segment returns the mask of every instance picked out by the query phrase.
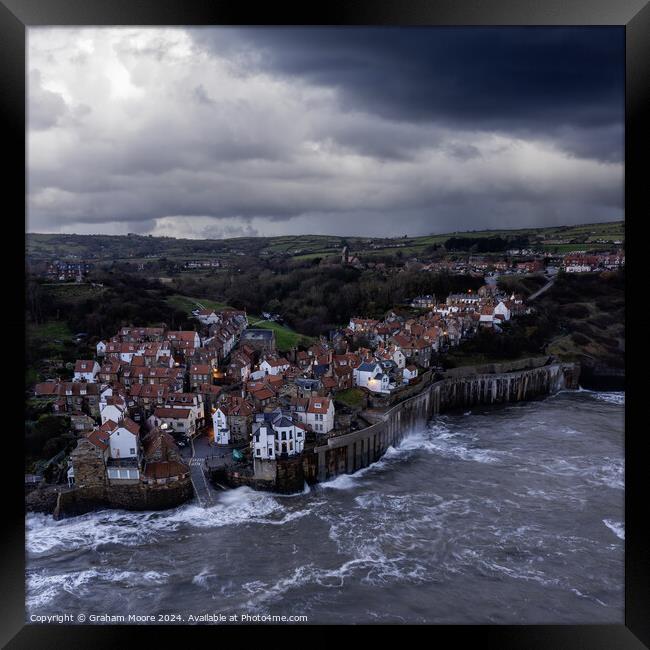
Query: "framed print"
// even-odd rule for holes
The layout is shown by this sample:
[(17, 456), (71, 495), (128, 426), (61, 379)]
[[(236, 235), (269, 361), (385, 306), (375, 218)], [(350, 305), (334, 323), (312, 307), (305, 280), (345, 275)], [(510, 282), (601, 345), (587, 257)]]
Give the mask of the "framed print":
[(315, 12), (188, 2), (88, 3), (1, 0), (3, 113), (9, 152), (6, 188), (18, 205), (6, 215), (25, 282), (7, 281), (20, 309), (8, 308), (10, 368), (24, 368), (22, 444), (6, 445), (14, 514), (7, 513), (3, 640), (7, 647), (112, 645), (161, 635), (261, 632), (320, 626), (423, 626), (498, 648), (643, 648), (649, 643), (647, 538), (643, 533), (646, 447), (633, 413), (641, 408), (641, 382), (629, 381), (628, 340), (640, 318), (628, 313), (642, 294), (625, 288), (638, 277), (639, 218), (650, 12), (643, 2), (507, 3), (331, 3)]

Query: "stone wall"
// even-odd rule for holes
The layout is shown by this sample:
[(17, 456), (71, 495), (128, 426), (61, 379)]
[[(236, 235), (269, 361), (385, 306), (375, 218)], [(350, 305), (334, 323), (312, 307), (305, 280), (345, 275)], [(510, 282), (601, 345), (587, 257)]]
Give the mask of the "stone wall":
[(305, 481), (302, 454), (285, 459), (281, 459), (276, 462), (276, 491), (283, 494), (290, 494), (303, 491)]
[(190, 477), (163, 484), (147, 485), (143, 483), (127, 484), (123, 485), (79, 487), (69, 490), (62, 490), (58, 495), (55, 507), (50, 512), (57, 518), (81, 514), (94, 510), (104, 508), (116, 508), (135, 511), (154, 510), (160, 510), (176, 507), (193, 498), (194, 494)]
[[(468, 374), (459, 372), (433, 383), (421, 383), (419, 393), (402, 401), (384, 414), (382, 421), (359, 431), (328, 439), (327, 444), (315, 448), (314, 453), (317, 458), (316, 476), (318, 481), (324, 481), (343, 473), (352, 473), (378, 460), (390, 446), (395, 446), (413, 429), (424, 424), (433, 416), (450, 409), (486, 404), (493, 404), (525, 400), (554, 393), (563, 388), (577, 388), (580, 368), (578, 364), (543, 364), (541, 358), (516, 362), (524, 367), (529, 360), (528, 369), (504, 373)], [(543, 357), (545, 363), (549, 357)]]

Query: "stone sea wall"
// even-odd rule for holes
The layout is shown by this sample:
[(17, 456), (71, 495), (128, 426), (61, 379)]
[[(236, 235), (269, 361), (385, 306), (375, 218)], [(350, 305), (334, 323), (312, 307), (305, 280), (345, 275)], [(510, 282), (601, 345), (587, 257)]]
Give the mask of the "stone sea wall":
[[(311, 462), (316, 464), (315, 471), (304, 473), (320, 482), (331, 479), (341, 474), (352, 473), (378, 460), (390, 446), (395, 446), (412, 430), (422, 425), (441, 412), (457, 408), (521, 401), (555, 393), (564, 388), (577, 388), (580, 369), (579, 363), (546, 363), (548, 358), (516, 362), (515, 368), (528, 368), (511, 371), (476, 373), (475, 369), (459, 368), (446, 374), (445, 378), (423, 386), (418, 394), (402, 401), (388, 410), (381, 421), (365, 429), (329, 439), (327, 444), (315, 448)], [(498, 370), (511, 370), (511, 364), (501, 364)]]
[(78, 488), (55, 490), (51, 488), (46, 490), (32, 492), (26, 499), (27, 509), (53, 514), (56, 519), (83, 514), (91, 511), (106, 508), (114, 508), (137, 511), (154, 510), (161, 510), (176, 507), (193, 498), (194, 494), (191, 480), (187, 478), (165, 484), (148, 485), (138, 482), (123, 485), (82, 487)]

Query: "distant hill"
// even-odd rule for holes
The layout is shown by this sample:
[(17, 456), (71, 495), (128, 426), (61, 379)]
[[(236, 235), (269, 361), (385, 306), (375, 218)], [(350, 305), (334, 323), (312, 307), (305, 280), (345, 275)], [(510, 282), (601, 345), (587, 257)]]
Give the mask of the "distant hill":
[(350, 237), (319, 235), (306, 235), (267, 237), (245, 237), (226, 239), (201, 240), (135, 235), (91, 235), (26, 233), (26, 255), (31, 260), (77, 259), (87, 260), (144, 262), (164, 258), (170, 261), (196, 260), (216, 258), (232, 260), (249, 255), (265, 258), (290, 257), (301, 259), (339, 255), (345, 241), (355, 254), (377, 255), (394, 254), (401, 251), (403, 255), (415, 256), (424, 254), (452, 238), (487, 238), (518, 239), (525, 237), (538, 249), (560, 252), (571, 250), (599, 250), (624, 241), (624, 221), (604, 223), (535, 228), (454, 232), (414, 237), (385, 238), (373, 237)]

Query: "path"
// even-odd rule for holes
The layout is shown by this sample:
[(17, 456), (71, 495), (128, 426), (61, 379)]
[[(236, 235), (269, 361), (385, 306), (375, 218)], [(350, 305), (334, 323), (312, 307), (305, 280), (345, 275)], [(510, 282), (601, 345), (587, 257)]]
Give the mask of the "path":
[(207, 441), (202, 436), (196, 439), (196, 446), (194, 438), (191, 441), (191, 456), (186, 459), (190, 468), (190, 475), (195, 494), (200, 506), (206, 508), (215, 504), (215, 489), (211, 484), (206, 473), (205, 451), (208, 447)]
[(554, 283), (556, 277), (551, 277), (545, 285), (535, 292), (528, 297), (527, 301), (529, 302), (535, 299), (540, 295), (549, 289)]

